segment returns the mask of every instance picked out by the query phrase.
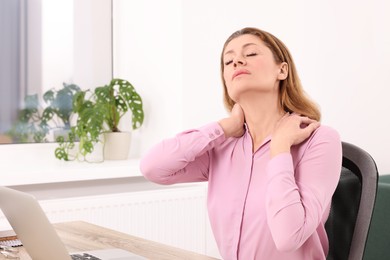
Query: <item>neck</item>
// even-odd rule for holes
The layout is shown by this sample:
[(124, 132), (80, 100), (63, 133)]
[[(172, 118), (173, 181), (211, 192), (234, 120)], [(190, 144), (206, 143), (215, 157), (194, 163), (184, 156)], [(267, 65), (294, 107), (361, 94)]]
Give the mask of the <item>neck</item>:
[(246, 123), (248, 127), (254, 146), (255, 150), (259, 144), (260, 145), (266, 137), (272, 133), (276, 124), (285, 112), (280, 108), (278, 100), (278, 94), (272, 93), (250, 93), (246, 98), (241, 99), (239, 103), (243, 109)]

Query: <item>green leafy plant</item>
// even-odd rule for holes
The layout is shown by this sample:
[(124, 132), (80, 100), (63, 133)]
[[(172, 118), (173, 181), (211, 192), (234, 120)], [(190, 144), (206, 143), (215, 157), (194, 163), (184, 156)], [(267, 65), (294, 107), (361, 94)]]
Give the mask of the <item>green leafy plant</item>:
[[(94, 91), (88, 90), (76, 93), (73, 99), (73, 113), (76, 113), (78, 116), (76, 124), (72, 126), (67, 140), (61, 137), (57, 140), (59, 144), (55, 151), (56, 158), (63, 160), (86, 160), (86, 156), (94, 151), (95, 145), (101, 142), (101, 135), (105, 132), (120, 132), (118, 125), (123, 116), (130, 110), (132, 114), (132, 129), (134, 130), (138, 128), (143, 124), (144, 118), (143, 104), (140, 96), (130, 82), (122, 79), (113, 79), (109, 84), (101, 87), (97, 87)], [(76, 141), (79, 141), (78, 148), (74, 151)]]
[(82, 90), (75, 84), (68, 84), (64, 83), (62, 88), (58, 90), (54, 89), (49, 90), (44, 93), (43, 98), (47, 105), (43, 112), (42, 116), (42, 120), (47, 122), (51, 120), (55, 119), (55, 116), (62, 121), (60, 123), (56, 123), (57, 126), (61, 125), (66, 129), (70, 129), (70, 121), (73, 108), (72, 105), (73, 101), (73, 97)]
[(11, 129), (8, 133), (14, 140), (14, 142), (26, 143), (27, 142), (43, 142), (47, 141), (46, 136), (49, 132), (50, 128), (47, 121), (42, 119), (42, 109), (40, 105), (39, 99), (37, 93), (32, 95), (27, 95), (24, 100), (24, 108), (20, 110), (18, 115), (18, 119)]
[(56, 128), (70, 129), (70, 121), (72, 110), (72, 104), (73, 98), (76, 93), (81, 91), (77, 85), (63, 83), (63, 87), (60, 89), (50, 89), (43, 94), (43, 102), (39, 99), (38, 94), (29, 95), (25, 97), (23, 109), (19, 111), (18, 119), (9, 132), (9, 134), (17, 142), (47, 142), (48, 140), (47, 136), (50, 130)]

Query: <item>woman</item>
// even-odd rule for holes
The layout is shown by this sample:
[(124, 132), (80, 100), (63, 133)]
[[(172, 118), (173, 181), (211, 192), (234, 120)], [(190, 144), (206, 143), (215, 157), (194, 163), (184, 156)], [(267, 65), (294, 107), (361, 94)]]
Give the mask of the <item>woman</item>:
[(245, 28), (232, 34), (225, 43), (221, 57), (221, 71), (224, 90), (225, 106), (231, 111), (230, 116), (197, 129), (188, 130), (158, 144), (147, 153), (141, 161), (141, 171), (147, 179), (160, 184), (170, 184), (184, 182), (208, 181), (208, 211), (213, 232), (223, 259), (254, 259), (281, 260), (326, 259), (328, 248), (327, 235), (324, 226), (329, 213), (331, 200), (339, 179), (342, 158), (341, 143), (338, 133), (329, 127), (319, 125), (320, 113), (317, 107), (304, 94), (291, 55), (283, 43), (271, 34), (255, 28)]

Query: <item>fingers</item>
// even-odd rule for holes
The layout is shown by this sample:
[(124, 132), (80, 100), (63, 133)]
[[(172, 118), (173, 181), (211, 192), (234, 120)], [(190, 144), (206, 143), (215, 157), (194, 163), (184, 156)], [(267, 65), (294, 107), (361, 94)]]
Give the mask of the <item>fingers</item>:
[(317, 129), (320, 125), (320, 123), (316, 121), (313, 122), (307, 125), (303, 128), (301, 129), (307, 133), (307, 137), (308, 136)]
[(307, 138), (320, 126), (319, 122), (310, 118), (306, 116), (302, 116), (296, 113), (286, 113), (279, 122), (278, 127), (284, 128), (284, 135), (289, 135), (291, 139), (290, 139), (292, 144), (297, 144), (301, 142)]
[(301, 123), (309, 125), (310, 124), (317, 122), (316, 120), (311, 119), (307, 117), (300, 117), (301, 121)]
[(296, 145), (302, 142), (308, 138), (321, 124), (317, 121), (309, 118), (295, 113), (286, 113), (278, 122), (273, 133), (273, 137), (271, 143), (271, 154), (275, 155), (276, 153), (282, 151), (286, 150), (279, 147), (291, 147), (292, 145)]
[(309, 125), (313, 123), (317, 123), (319, 122), (306, 116), (301, 116), (301, 115), (297, 113), (292, 113), (291, 115), (288, 111), (282, 118), (286, 118), (284, 117), (289, 116), (297, 119), (298, 121), (299, 119), (300, 124), (307, 125)]
[(243, 135), (245, 131), (244, 124), (244, 119), (245, 119), (243, 110), (240, 105), (236, 103), (233, 107), (231, 111), (230, 116), (219, 121), (218, 122), (221, 126), (224, 132), (226, 137), (239, 137)]

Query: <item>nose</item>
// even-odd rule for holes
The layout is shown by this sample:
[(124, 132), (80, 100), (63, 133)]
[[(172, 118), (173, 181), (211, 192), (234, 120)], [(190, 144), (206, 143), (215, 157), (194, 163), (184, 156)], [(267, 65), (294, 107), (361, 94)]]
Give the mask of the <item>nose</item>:
[(233, 61), (233, 64), (235, 68), (239, 65), (245, 65), (246, 63), (245, 58), (241, 56), (236, 56)]

